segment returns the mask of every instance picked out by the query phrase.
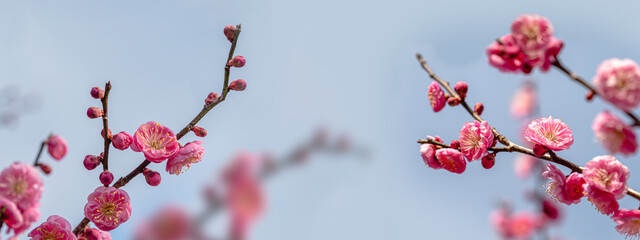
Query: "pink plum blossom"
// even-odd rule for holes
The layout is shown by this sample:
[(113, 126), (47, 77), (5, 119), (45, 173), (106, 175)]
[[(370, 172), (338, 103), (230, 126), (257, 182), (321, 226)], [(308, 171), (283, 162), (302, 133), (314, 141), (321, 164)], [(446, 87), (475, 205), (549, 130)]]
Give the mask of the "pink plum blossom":
[(16, 203), (19, 208), (25, 210), (30, 208), (39, 206), (39, 201), (43, 191), (43, 181), (37, 170), (31, 165), (24, 163), (14, 163), (0, 173), (0, 196)]
[(150, 218), (149, 221), (143, 223), (137, 227), (134, 240), (182, 240), (191, 239), (190, 235), (192, 231), (193, 222), (190, 216), (186, 210), (176, 205), (169, 205), (163, 207)]
[(536, 88), (534, 84), (530, 82), (526, 82), (523, 86), (518, 89), (514, 94), (511, 101), (510, 110), (513, 117), (520, 119), (525, 117), (532, 116), (537, 106), (538, 102), (538, 98)]
[(10, 229), (14, 229), (14, 231), (17, 232), (15, 229), (19, 228), (23, 225), (24, 221), (23, 215), (20, 212), (20, 211), (14, 202), (2, 197), (0, 197), (0, 208), (4, 208), (4, 211), (2, 215), (2, 223), (7, 225)]
[(260, 157), (259, 155), (244, 151), (239, 151), (233, 158), (231, 162), (224, 170), (222, 174), (223, 181), (228, 184), (248, 176), (255, 176), (260, 167)]
[(564, 123), (559, 119), (554, 119), (550, 116), (547, 118), (542, 118), (535, 120), (529, 124), (527, 128), (524, 132), (524, 138), (528, 141), (535, 144), (539, 144), (553, 151), (558, 151), (568, 149), (572, 144), (574, 140), (572, 130)]
[(621, 109), (629, 111), (636, 107), (640, 104), (640, 68), (637, 63), (630, 59), (624, 59), (612, 58), (601, 63), (597, 70), (596, 76), (593, 78), (593, 82), (600, 95), (606, 100)]
[(595, 156), (592, 160), (586, 163), (583, 173), (585, 179), (591, 188), (597, 189), (601, 191), (611, 193), (617, 199), (623, 198), (627, 192), (627, 181), (629, 177), (629, 169), (618, 161), (615, 157), (609, 155)]
[(517, 176), (521, 179), (525, 179), (529, 177), (534, 170), (537, 169), (536, 167), (539, 162), (540, 161), (536, 158), (529, 155), (528, 155), (523, 154), (518, 156), (516, 160), (514, 165), (516, 176)]
[(465, 123), (460, 132), (459, 140), (460, 142), (460, 147), (462, 154), (466, 157), (468, 161), (476, 160), (481, 158), (487, 154), (487, 149), (492, 145), (494, 137), (493, 133), (491, 128), (486, 121), (479, 122), (477, 121)]
[(437, 160), (441, 163), (442, 168), (454, 173), (460, 174), (464, 172), (466, 168), (466, 162), (463, 155), (460, 151), (448, 148), (444, 148), (436, 150), (436, 156)]
[(608, 111), (604, 111), (596, 116), (592, 125), (592, 128), (597, 138), (600, 142), (611, 154), (620, 153), (624, 155), (629, 155), (635, 153), (638, 146), (636, 136), (631, 126), (628, 125), (619, 118), (612, 114)]
[(553, 28), (549, 20), (544, 17), (537, 15), (524, 14), (519, 16), (512, 22), (511, 29), (512, 34), (513, 34), (517, 44), (526, 52), (537, 51), (545, 49), (553, 38)]
[(434, 112), (438, 112), (443, 109), (447, 101), (444, 96), (444, 92), (440, 86), (436, 81), (432, 81), (432, 82), (428, 88), (428, 97), (430, 101), (430, 104)]
[(502, 238), (509, 239), (528, 239), (532, 236), (539, 225), (539, 218), (537, 215), (527, 212), (519, 212), (511, 215), (504, 209), (498, 209), (493, 212), (490, 217), (490, 221), (495, 229)]
[(127, 133), (123, 131), (112, 137), (112, 143), (115, 148), (120, 150), (124, 150), (128, 148), (132, 143), (133, 139), (132, 136)]
[(61, 217), (56, 215), (52, 215), (46, 221), (36, 228), (31, 231), (28, 235), (32, 240), (47, 240), (51, 239), (62, 240), (77, 240), (76, 236), (72, 233), (72, 229), (70, 223), (65, 219)]
[(440, 163), (435, 157), (436, 148), (434, 145), (430, 144), (422, 144), (420, 147), (420, 152), (422, 157), (425, 164), (426, 165), (434, 169), (438, 169), (442, 168), (441, 164)]
[(181, 147), (177, 154), (173, 157), (168, 160), (166, 167), (166, 171), (174, 175), (178, 175), (186, 170), (190, 167), (192, 163), (197, 163), (201, 161), (205, 151), (204, 147), (201, 145), (204, 141), (196, 141), (188, 143), (183, 147)]
[(610, 215), (615, 213), (619, 209), (619, 205), (614, 195), (608, 192), (602, 191), (597, 188), (593, 187), (589, 187), (588, 194), (587, 193), (588, 199), (596, 208), (599, 212), (606, 215)]
[(489, 64), (497, 68), (503, 72), (510, 72), (515, 73), (522, 72), (526, 74), (530, 73), (532, 70), (532, 66), (525, 62), (526, 56), (517, 45), (515, 39), (513, 35), (509, 34), (502, 37), (498, 41), (494, 41), (487, 47), (486, 52), (489, 58)]
[(12, 229), (14, 230), (15, 234), (19, 234), (27, 230), (31, 229), (31, 224), (39, 220), (41, 214), (38, 208), (34, 207), (27, 209), (22, 212), (23, 223), (17, 228)]
[(47, 143), (48, 151), (52, 158), (56, 160), (60, 160), (66, 155), (67, 151), (67, 144), (65, 140), (61, 137), (58, 135), (52, 135), (47, 141)]
[(582, 175), (578, 173), (572, 173), (567, 177), (558, 169), (553, 164), (547, 164), (546, 169), (541, 175), (546, 179), (550, 179), (553, 181), (547, 184), (547, 192), (551, 197), (560, 202), (568, 205), (580, 203), (582, 197), (586, 195), (588, 186)]
[(87, 240), (112, 240), (111, 236), (109, 232), (99, 230), (99, 229), (87, 227), (88, 228), (85, 228), (83, 235)]
[(131, 144), (131, 150), (138, 152), (143, 152), (147, 160), (155, 163), (159, 163), (177, 154), (179, 150), (179, 145), (173, 132), (168, 128), (156, 122), (151, 121), (140, 126), (133, 137), (133, 144)]
[(617, 225), (615, 228), (619, 233), (625, 235), (627, 238), (634, 239), (640, 238), (640, 210), (634, 209), (630, 210), (622, 209), (617, 212), (611, 217)]
[(98, 229), (105, 231), (109, 231), (116, 228), (121, 224), (127, 221), (131, 214), (131, 210), (130, 199), (128, 195), (124, 190), (111, 187), (106, 187), (100, 186), (92, 193), (87, 197), (88, 203), (85, 205), (84, 210), (85, 217), (89, 219)]
[(240, 232), (235, 232), (234, 236), (245, 236), (249, 225), (259, 217), (264, 210), (265, 204), (265, 199), (262, 187), (258, 181), (253, 177), (249, 176), (245, 176), (236, 180), (227, 186), (228, 190), (227, 197), (227, 204), (229, 207), (231, 215), (231, 228)]

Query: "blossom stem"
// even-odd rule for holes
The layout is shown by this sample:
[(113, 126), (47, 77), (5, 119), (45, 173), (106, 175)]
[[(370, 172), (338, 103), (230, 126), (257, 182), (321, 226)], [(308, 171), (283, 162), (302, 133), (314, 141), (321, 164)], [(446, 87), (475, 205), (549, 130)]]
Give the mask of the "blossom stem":
[(109, 80), (105, 85), (104, 93), (104, 97), (101, 99), (103, 110), (102, 120), (103, 122), (104, 145), (103, 160), (102, 158), (103, 171), (107, 171), (108, 170), (108, 166), (109, 148), (111, 143), (111, 139), (109, 137), (108, 130), (109, 132), (108, 123), (108, 98), (111, 88), (111, 84)]
[[(480, 116), (475, 113), (473, 109), (467, 103), (465, 99), (460, 98), (458, 94), (449, 86), (449, 83), (441, 79), (433, 72), (424, 59), (421, 54), (417, 53), (416, 52), (416, 56), (422, 67), (429, 75), (432, 79), (436, 81), (446, 89), (450, 96), (456, 98), (460, 99), (460, 103), (473, 118), (480, 122), (484, 121)], [(494, 135), (498, 140), (501, 143), (506, 146), (509, 146), (513, 144), (505, 137), (499, 133), (496, 129), (492, 127), (492, 131)]]
[[(583, 168), (571, 162), (556, 155), (553, 151), (549, 151), (548, 154), (538, 157), (536, 157), (532, 149), (527, 148), (516, 144), (510, 141), (504, 136), (499, 133), (496, 129), (492, 127), (493, 135), (506, 147), (489, 147), (488, 150), (495, 153), (500, 152), (517, 152), (562, 165), (568, 168), (574, 172), (582, 173)], [(433, 79), (440, 83), (449, 93), (453, 97), (459, 97), (456, 92), (450, 88), (448, 83), (441, 79), (436, 75), (434, 73), (420, 54), (415, 54), (418, 60), (429, 75)], [(427, 143), (437, 145), (443, 147), (450, 147), (449, 145), (438, 142), (432, 139), (419, 139), (417, 142), (421, 144)], [(483, 121), (484, 120), (474, 113), (472, 109), (466, 104), (465, 100), (461, 100), (461, 103), (473, 118), (479, 121)], [(634, 190), (630, 188), (627, 188), (627, 195), (628, 195), (640, 201), (640, 192)], [(571, 73), (563, 67), (565, 72), (566, 73)], [(577, 76), (576, 74), (570, 74), (570, 76)], [(581, 81), (582, 82), (588, 85), (588, 83)], [(559, 64), (557, 65), (561, 66), (563, 65)]]
[[(41, 154), (42, 154), (44, 147), (47, 143), (47, 140), (45, 140), (41, 142), (38, 152), (34, 161), (34, 162), (33, 166), (36, 167), (40, 165), (40, 162), (39, 162)], [(47, 139), (48, 139), (52, 136), (50, 135)]]
[[(567, 67), (563, 65), (559, 58), (555, 58), (557, 59), (552, 63), (554, 67), (558, 68), (558, 69), (564, 73), (570, 78), (581, 84), (592, 92), (593, 92), (594, 96), (600, 95), (597, 90), (593, 86), (578, 75), (575, 73), (570, 71)], [(640, 127), (640, 118), (639, 118), (633, 113), (629, 111), (625, 110), (620, 110), (622, 111), (634, 122), (630, 125), (637, 127)]]
[[(229, 90), (228, 87), (229, 83), (230, 67), (232, 67), (225, 63), (225, 72), (222, 95), (211, 103), (204, 106), (200, 113), (176, 135), (176, 139), (179, 140), (187, 133), (213, 108), (226, 99), (226, 96)], [(115, 188), (120, 188), (124, 186), (137, 176), (143, 172), (144, 170), (151, 162), (145, 159), (141, 164), (124, 177), (119, 178), (112, 186)], [(230, 49), (228, 58), (226, 62), (227, 63), (232, 59), (236, 46), (239, 35), (241, 31), (241, 26), (240, 24), (236, 26), (237, 29)], [(105, 128), (105, 135), (108, 133), (106, 118), (106, 98), (111, 87), (109, 81), (105, 87), (105, 100), (103, 101), (104, 113), (103, 121)], [(90, 221), (85, 216), (72, 232), (76, 235), (78, 235)], [(107, 138), (105, 137), (105, 153), (103, 161), (107, 158), (108, 148), (110, 141), (107, 144)], [(106, 162), (103, 162), (104, 165)]]

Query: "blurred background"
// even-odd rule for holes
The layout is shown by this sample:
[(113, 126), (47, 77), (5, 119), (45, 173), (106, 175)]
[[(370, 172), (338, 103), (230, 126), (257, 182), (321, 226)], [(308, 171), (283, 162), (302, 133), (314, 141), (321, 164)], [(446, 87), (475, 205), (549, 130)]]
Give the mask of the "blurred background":
[[(514, 173), (515, 154), (499, 154), (494, 169), (484, 170), (478, 162), (471, 163), (463, 175), (427, 168), (422, 161), (416, 139), (439, 134), (448, 144), (471, 118), (460, 108), (446, 108), (436, 115), (428, 105), (427, 88), (430, 80), (415, 59), (415, 52), (421, 52), (438, 75), (453, 83), (464, 79), (469, 85), (468, 102), (484, 102), (484, 118), (510, 139), (517, 140), (521, 125), (509, 115), (511, 95), (525, 79), (523, 75), (505, 74), (488, 65), (484, 48), (497, 38), (508, 33), (510, 24), (519, 14), (532, 13), (543, 15), (553, 23), (556, 37), (566, 42), (560, 57), (568, 67), (590, 81), (601, 61), (613, 57), (640, 59), (640, 33), (630, 26), (639, 21), (636, 2), (587, 4), (583, 1), (547, 1), (525, 2), (503, 1), (323, 1), (317, 2), (282, 0), (266, 1), (43, 1), (0, 1), (0, 100), (15, 95), (21, 100), (8, 111), (19, 117), (0, 128), (0, 169), (15, 161), (32, 162), (41, 141), (51, 133), (60, 134), (69, 144), (68, 154), (60, 163), (45, 159), (53, 168), (53, 173), (45, 178), (41, 221), (54, 214), (63, 216), (75, 226), (82, 218), (87, 195), (99, 186), (98, 171), (86, 171), (81, 163), (85, 155), (102, 152), (101, 121), (86, 118), (86, 108), (101, 105), (89, 95), (90, 88), (112, 81), (108, 123), (113, 132), (133, 132), (143, 123), (155, 120), (177, 131), (185, 126), (201, 108), (209, 91), (220, 92), (229, 44), (221, 31), (225, 25), (243, 24), (236, 54), (247, 58), (245, 67), (233, 70), (231, 79), (244, 78), (249, 86), (244, 92), (233, 92), (198, 124), (209, 131), (204, 144), (207, 151), (204, 160), (179, 176), (167, 175), (163, 165), (151, 165), (152, 170), (162, 171), (163, 183), (150, 188), (140, 176), (125, 187), (132, 199), (133, 213), (130, 220), (112, 232), (113, 239), (131, 239), (137, 224), (168, 203), (178, 203), (194, 213), (203, 209), (201, 186), (216, 179), (222, 168), (238, 150), (284, 154), (313, 134), (317, 127), (324, 127), (332, 133), (347, 133), (352, 141), (371, 150), (370, 161), (356, 161), (349, 157), (315, 156), (305, 166), (277, 175), (265, 185), (267, 208), (250, 233), (251, 239), (489, 239), (498, 238), (488, 221), (490, 212), (503, 200), (510, 200), (516, 209), (535, 208), (524, 200), (524, 191), (534, 186), (530, 181), (519, 180)], [(536, 71), (528, 77), (539, 86), (541, 115), (561, 118), (574, 130), (575, 142), (571, 149), (560, 154), (582, 166), (594, 156), (607, 153), (596, 141), (590, 127), (595, 114), (610, 108), (599, 99), (586, 104), (584, 89), (553, 68), (547, 74)], [(609, 217), (597, 213), (585, 199), (579, 205), (564, 208), (564, 223), (551, 229), (551, 235), (572, 239), (621, 239)], [(138, 165), (142, 158), (138, 152), (111, 150), (110, 169), (117, 179)], [(631, 170), (630, 187), (640, 188), (635, 172), (640, 170), (636, 157), (619, 157)], [(226, 233), (224, 219), (207, 223), (208, 232), (219, 237)], [(621, 208), (637, 208), (636, 200), (622, 199)], [(190, 133), (182, 142), (197, 140)]]

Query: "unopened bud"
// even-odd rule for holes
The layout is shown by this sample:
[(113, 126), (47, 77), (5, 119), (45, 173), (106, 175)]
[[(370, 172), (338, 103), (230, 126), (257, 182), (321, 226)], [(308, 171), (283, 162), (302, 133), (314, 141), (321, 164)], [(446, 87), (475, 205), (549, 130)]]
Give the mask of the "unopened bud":
[(459, 105), (461, 100), (459, 99), (461, 98), (449, 98), (447, 101), (448, 105), (451, 106), (455, 106)]
[(544, 155), (548, 150), (547, 148), (542, 145), (538, 144), (535, 144), (533, 148), (533, 152), (536, 157), (540, 157)]
[[(110, 139), (113, 137), (112, 132), (110, 129), (108, 129), (108, 133), (107, 137)], [(101, 131), (100, 135), (104, 138), (104, 127)]]
[(105, 93), (103, 92), (105, 91), (98, 87), (93, 87), (90, 92), (91, 96), (96, 99), (100, 99), (104, 98)]
[(112, 143), (115, 148), (120, 150), (124, 150), (126, 149), (132, 144), (133, 140), (132, 136), (127, 133), (123, 131), (112, 137)]
[(100, 230), (94, 228), (86, 227), (84, 231), (84, 237), (88, 240), (99, 240), (103, 239)]
[(145, 168), (143, 174), (145, 177), (146, 182), (151, 186), (157, 186), (160, 184), (161, 180), (161, 176), (158, 172)]
[(450, 146), (453, 149), (459, 149), (460, 147), (460, 141), (458, 140), (452, 140)]
[(478, 116), (482, 115), (482, 113), (484, 109), (484, 107), (482, 103), (476, 103), (474, 107), (474, 111)]
[(98, 118), (102, 116), (103, 114), (103, 110), (99, 108), (95, 107), (89, 107), (87, 111), (87, 116), (92, 119)]
[(454, 88), (456, 92), (459, 96), (461, 99), (465, 99), (467, 93), (468, 87), (467, 83), (463, 81), (460, 81), (455, 84)]
[(112, 173), (110, 171), (106, 170), (99, 175), (100, 182), (104, 185), (107, 186), (111, 184), (114, 178)]
[(209, 93), (209, 94), (205, 100), (205, 104), (208, 104), (206, 105), (213, 103), (219, 96), (219, 94), (214, 92), (213, 92)]
[(245, 81), (242, 79), (238, 79), (233, 81), (229, 84), (229, 89), (237, 91), (241, 91), (245, 90), (247, 85)]
[(39, 166), (43, 173), (47, 174), (47, 175), (51, 173), (52, 169), (53, 168), (49, 165), (44, 163), (40, 163)]
[(438, 142), (443, 143), (443, 140), (438, 136), (437, 136), (433, 139)]
[(243, 56), (235, 56), (233, 59), (228, 62), (228, 65), (231, 66), (238, 68), (243, 67), (245, 65), (246, 61)]
[(585, 96), (585, 97), (587, 101), (591, 101), (593, 98), (595, 94), (595, 92), (593, 91), (589, 91)]
[(235, 34), (237, 30), (234, 25), (226, 25), (224, 29), (224, 34), (229, 41), (232, 42), (233, 42), (235, 35)]
[(83, 164), (87, 170), (92, 170), (96, 168), (97, 166), (101, 164), (101, 160), (96, 156), (94, 155), (86, 155), (84, 159)]
[(192, 128), (192, 130), (195, 134), (196, 136), (201, 137), (205, 137), (207, 134), (206, 128), (205, 130), (204, 128), (197, 126), (196, 126)]
[(491, 169), (495, 164), (495, 155), (494, 153), (490, 153), (483, 157), (481, 161), (483, 168), (487, 169)]

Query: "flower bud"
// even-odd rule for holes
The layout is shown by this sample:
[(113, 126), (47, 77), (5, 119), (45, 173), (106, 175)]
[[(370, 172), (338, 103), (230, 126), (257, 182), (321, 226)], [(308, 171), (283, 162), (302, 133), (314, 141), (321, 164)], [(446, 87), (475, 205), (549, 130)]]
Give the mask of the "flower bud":
[(158, 172), (145, 168), (143, 174), (145, 177), (146, 182), (151, 186), (157, 186), (160, 184), (161, 180), (161, 176)]
[(87, 111), (87, 116), (92, 119), (98, 118), (102, 116), (103, 114), (103, 110), (99, 108), (95, 107), (89, 107)]
[(241, 91), (245, 90), (247, 85), (245, 81), (242, 79), (238, 79), (233, 81), (229, 84), (229, 89), (237, 91)]
[(112, 137), (112, 143), (115, 148), (121, 150), (125, 150), (132, 144), (133, 140), (132, 136), (127, 133), (123, 131)]
[(540, 157), (544, 155), (548, 150), (547, 148), (542, 145), (538, 144), (535, 144), (533, 148), (534, 155), (537, 157)]
[(459, 149), (460, 147), (460, 141), (458, 140), (452, 140), (450, 146), (453, 149)]
[(443, 140), (438, 136), (437, 135), (434, 139), (434, 141), (436, 141), (442, 143), (443, 143)]
[(495, 155), (494, 153), (490, 153), (483, 157), (481, 161), (483, 168), (487, 169), (491, 169), (495, 164)]
[(243, 56), (235, 56), (233, 59), (228, 62), (228, 65), (231, 66), (238, 68), (243, 67), (245, 65), (246, 61)]
[(110, 171), (106, 170), (99, 175), (100, 182), (104, 185), (107, 186), (111, 184), (114, 178), (112, 173)]
[(461, 99), (465, 99), (467, 93), (468, 87), (467, 83), (463, 81), (460, 81), (455, 84), (454, 89)]
[(93, 87), (90, 92), (91, 96), (96, 99), (100, 99), (104, 98), (105, 92), (101, 88), (97, 87)]
[(195, 134), (196, 136), (201, 137), (205, 137), (207, 134), (206, 128), (205, 130), (204, 128), (197, 126), (196, 126), (192, 128), (192, 130)]
[(96, 168), (97, 166), (101, 164), (101, 160), (99, 160), (97, 156), (93, 155), (86, 155), (84, 159), (83, 164), (87, 170), (92, 170)]
[[(109, 128), (108, 131), (108, 135), (106, 136), (110, 139), (113, 137), (112, 132)], [(101, 133), (100, 133), (103, 138), (104, 138), (104, 129), (101, 129)]]
[(589, 91), (585, 96), (585, 97), (587, 101), (591, 101), (593, 98), (595, 94), (594, 91)]
[(43, 173), (47, 174), (47, 175), (51, 173), (52, 169), (53, 168), (49, 165), (44, 163), (40, 163), (39, 166)]
[(455, 106), (459, 105), (461, 100), (459, 99), (461, 98), (454, 98), (452, 97), (448, 99), (447, 102), (449, 106)]
[(213, 92), (209, 93), (209, 94), (205, 100), (205, 104), (208, 104), (206, 105), (213, 103), (219, 96), (219, 94), (214, 92)]
[(102, 233), (98, 229), (87, 227), (84, 231), (84, 237), (88, 240), (102, 240)]
[(229, 41), (232, 42), (233, 42), (235, 35), (235, 34), (237, 30), (234, 25), (226, 25), (224, 29), (224, 34)]
[(482, 115), (482, 113), (484, 109), (484, 107), (482, 103), (476, 103), (474, 107), (474, 111), (478, 116)]
[(56, 160), (60, 160), (66, 155), (67, 151), (67, 144), (65, 140), (61, 137), (58, 135), (53, 135), (46, 141), (47, 143), (48, 153)]

